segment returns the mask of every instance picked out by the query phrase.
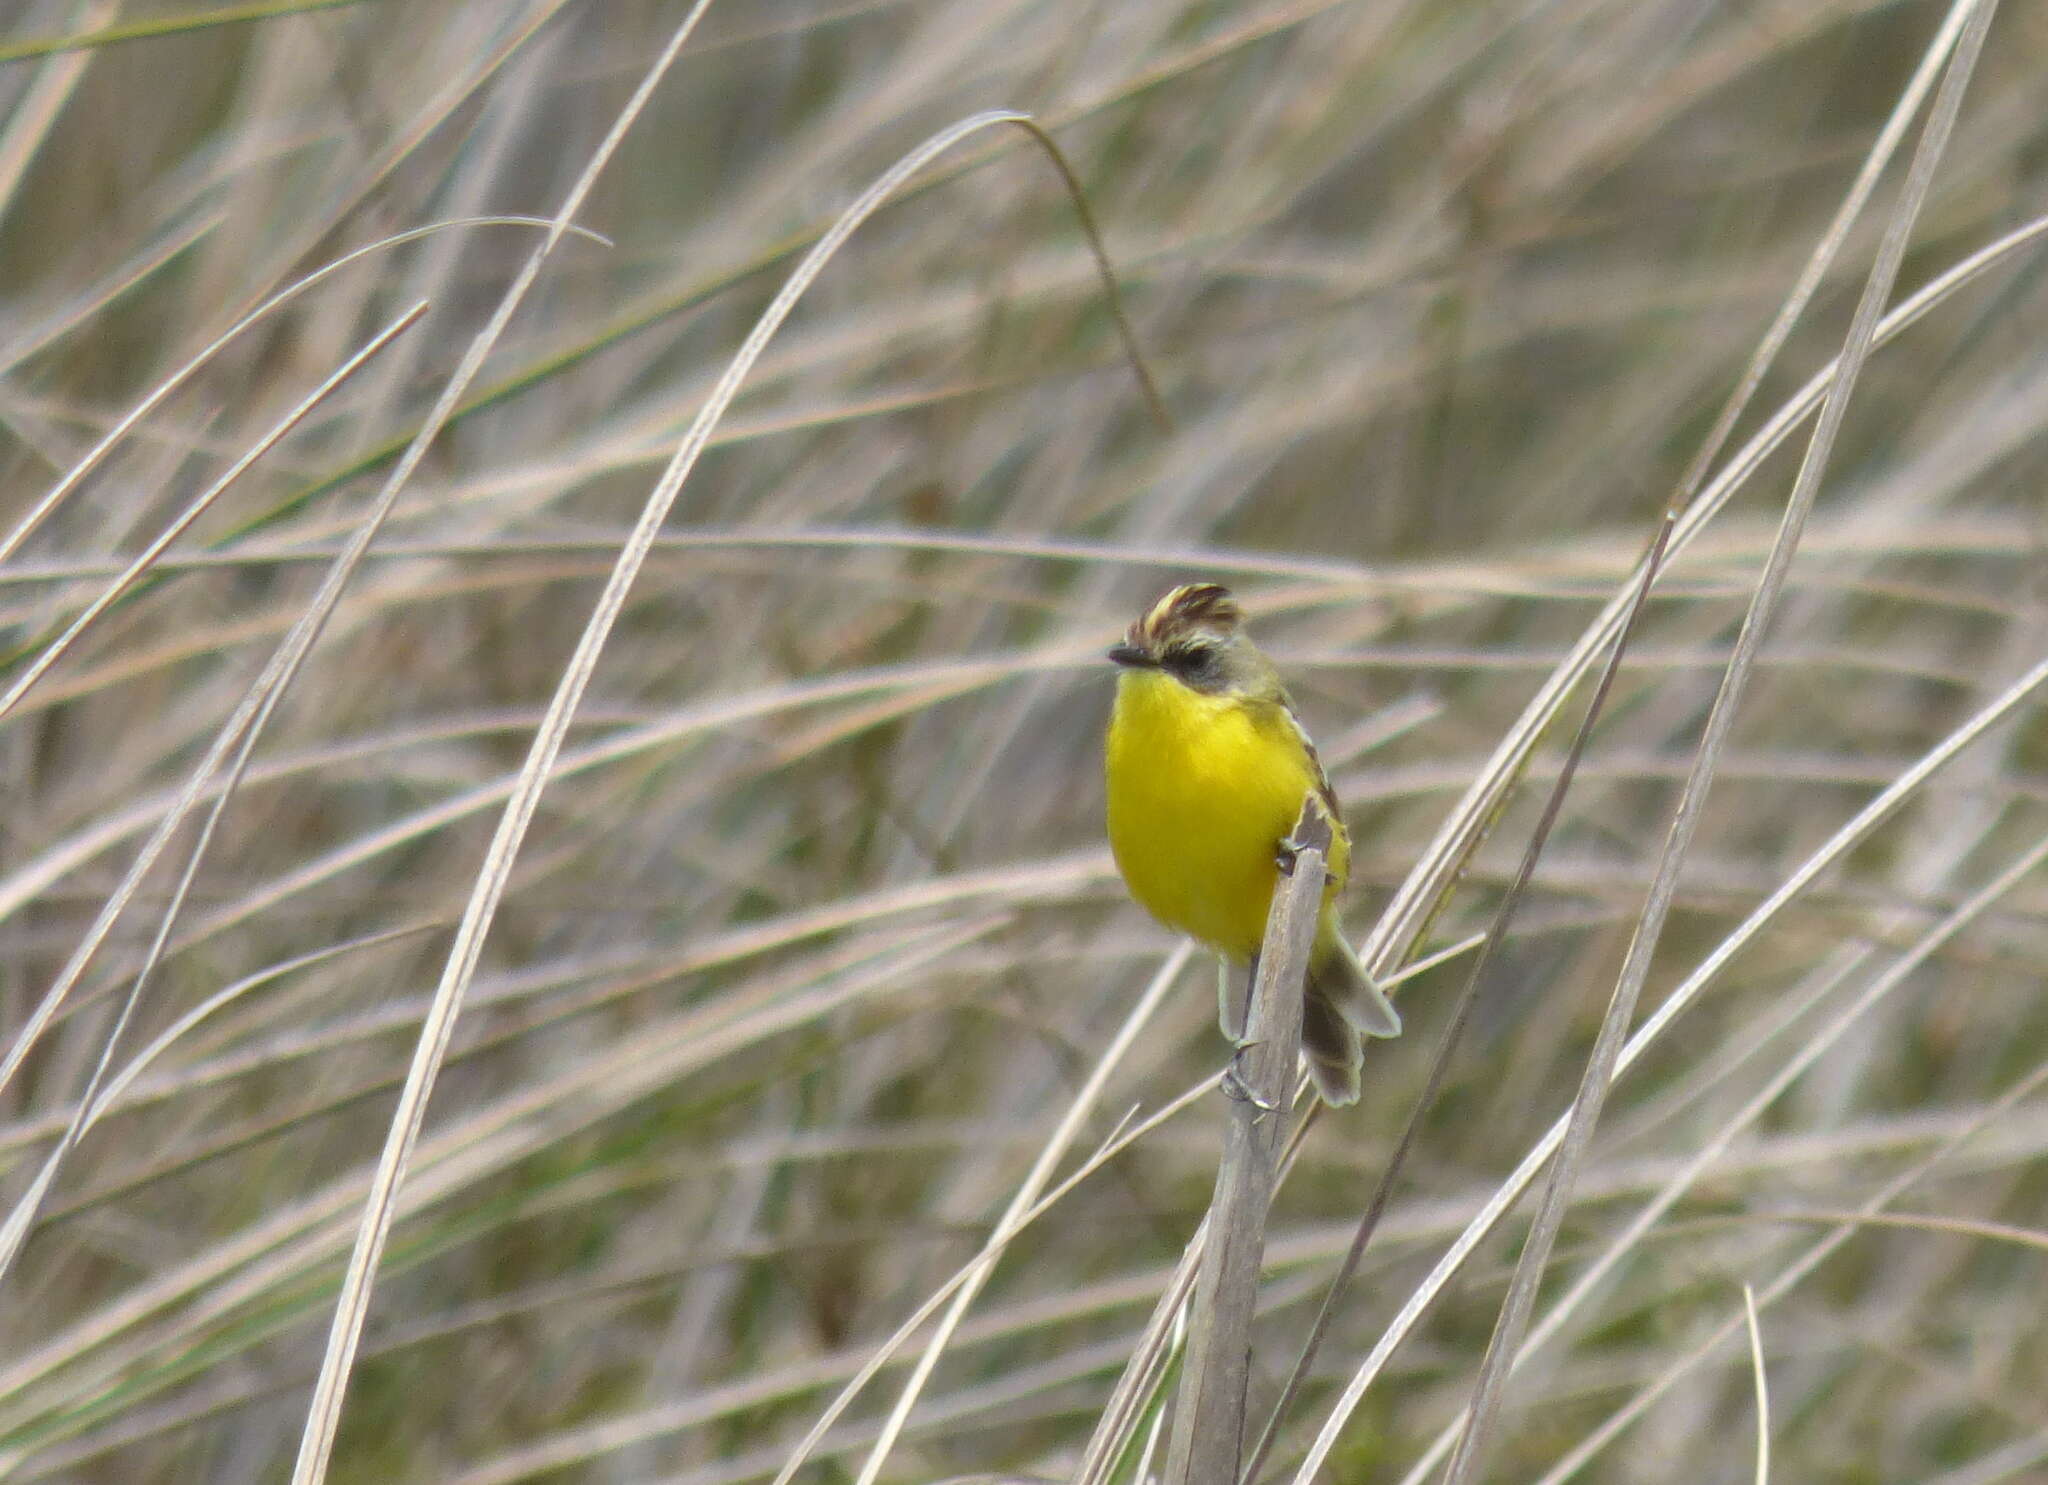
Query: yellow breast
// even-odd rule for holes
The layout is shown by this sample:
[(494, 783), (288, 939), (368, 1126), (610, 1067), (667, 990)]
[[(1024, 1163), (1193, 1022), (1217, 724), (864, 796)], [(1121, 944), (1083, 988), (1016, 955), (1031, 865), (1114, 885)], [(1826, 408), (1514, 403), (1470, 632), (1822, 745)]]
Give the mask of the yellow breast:
[[(1317, 772), (1290, 718), (1279, 704), (1198, 693), (1157, 670), (1127, 670), (1121, 674), (1106, 747), (1109, 837), (1116, 861), (1134, 898), (1160, 921), (1240, 961), (1249, 958), (1261, 941), (1277, 873), (1275, 852), (1296, 823), (1305, 795), (1317, 785)], [(1348, 839), (1339, 821), (1329, 863), (1334, 880), (1326, 901), (1333, 897), (1348, 873)]]

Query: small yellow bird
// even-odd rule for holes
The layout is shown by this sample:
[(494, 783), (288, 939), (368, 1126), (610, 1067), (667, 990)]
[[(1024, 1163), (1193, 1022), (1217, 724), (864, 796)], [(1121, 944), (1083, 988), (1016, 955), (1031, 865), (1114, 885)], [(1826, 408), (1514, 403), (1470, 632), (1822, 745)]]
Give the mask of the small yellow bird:
[(1148, 608), (1107, 656), (1122, 668), (1106, 741), (1107, 826), (1114, 857), (1132, 895), (1152, 916), (1215, 950), (1223, 959), (1220, 1016), (1225, 1034), (1237, 1040), (1228, 990), (1228, 963), (1256, 963), (1284, 847), (1310, 790), (1326, 805), (1333, 833), (1324, 901), (1306, 989), (1302, 1044), (1322, 1100), (1333, 1105), (1353, 1104), (1360, 1094), (1361, 1034), (1388, 1038), (1401, 1032), (1399, 1014), (1361, 966), (1340, 927), (1334, 905), (1348, 875), (1350, 844), (1333, 791), (1274, 666), (1239, 630), (1241, 611), (1226, 589), (1211, 583), (1176, 587)]

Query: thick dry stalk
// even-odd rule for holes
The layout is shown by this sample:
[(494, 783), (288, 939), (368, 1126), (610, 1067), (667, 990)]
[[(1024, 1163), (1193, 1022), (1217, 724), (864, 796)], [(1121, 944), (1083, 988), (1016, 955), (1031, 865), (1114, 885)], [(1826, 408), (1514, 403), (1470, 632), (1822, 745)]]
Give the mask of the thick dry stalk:
[(1292, 836), (1293, 867), (1274, 893), (1245, 1023), (1245, 1041), (1223, 1086), (1230, 1099), (1210, 1221), (1213, 1238), (1205, 1250), (1191, 1305), (1185, 1366), (1164, 1477), (1175, 1485), (1233, 1485), (1242, 1459), (1249, 1373), (1249, 1334), (1255, 1311), (1267, 1212), (1277, 1172), (1297, 1062), (1305, 981), (1323, 894), (1331, 825), (1314, 796), (1306, 800)]

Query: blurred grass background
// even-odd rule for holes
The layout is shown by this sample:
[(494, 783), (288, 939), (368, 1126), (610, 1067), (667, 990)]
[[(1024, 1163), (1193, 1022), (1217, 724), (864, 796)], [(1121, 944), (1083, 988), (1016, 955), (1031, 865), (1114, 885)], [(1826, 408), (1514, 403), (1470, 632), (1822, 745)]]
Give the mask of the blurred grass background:
[[(226, 810), (115, 1065), (233, 986), (156, 1054), (63, 1165), (0, 1295), (0, 1474), (16, 1480), (272, 1480), (289, 1467), (369, 1166), (500, 803), (619, 544), (690, 417), (802, 246), (916, 141), (978, 108), (1024, 108), (1055, 132), (1087, 188), (1177, 426), (1147, 419), (1070, 207), (1041, 154), (1006, 133), (957, 148), (840, 253), (747, 385), (633, 593), (519, 861), (430, 1113), (351, 1389), (335, 1480), (764, 1480), (871, 1348), (976, 1249), (1101, 1047), (1173, 945), (1123, 898), (1100, 837), (1104, 645), (1146, 598), (1188, 577), (1230, 581), (1289, 674), (1361, 841), (1349, 916), (1361, 932), (1544, 675), (1614, 590), (1942, 18), (1930, 3), (1154, 3), (759, 0), (714, 8), (578, 217), (612, 244), (566, 239), (401, 500)], [(34, 0), (9, 8), (0, 86), (0, 514), (10, 530), (134, 406), (262, 297), (367, 242), (450, 217), (552, 213), (687, 7), (650, 0), (387, 0), (53, 51), (32, 40), (205, 15), (192, 3)], [(9, 681), (263, 430), (409, 303), (431, 301), (413, 327), (241, 479), (0, 723), (0, 1022), (12, 1042), (349, 533), (537, 235), (495, 225), (447, 230), (346, 267), (227, 345), (123, 439), (0, 570)], [(1871, 360), (1709, 811), (1649, 993), (1657, 998), (1866, 799), (2048, 649), (2048, 287), (2032, 253), (1990, 271)], [(2046, 894), (2030, 881), (1950, 942), (1770, 1105), (1517, 1383), (1490, 1477), (1539, 1478), (1815, 1240), (1805, 1214), (1854, 1208), (2048, 1062)], [(1665, 582), (1522, 914), (1490, 999), (1276, 1460), (1299, 1459), (1328, 1399), (1438, 1250), (1568, 1100), (1798, 451), (1766, 464)], [(2034, 1233), (1870, 1226), (1760, 1315), (1779, 1480), (2022, 1480), (2048, 1465), (2048, 1346), (2042, 1334), (2048, 1097), (2027, 1094), (1901, 1196), (1900, 1210)], [(1980, 744), (1774, 926), (1616, 1092), (1556, 1261), (1562, 1280), (1939, 915), (2034, 844), (2048, 818), (2048, 750), (2033, 715)], [(1206, 1199), (1216, 1121), (1198, 1106), (1090, 1178), (1011, 1247), (884, 1472), (899, 1481), (995, 1470), (1061, 1478)], [(1317, 1129), (1276, 1210), (1265, 1387), (1276, 1383), (1420, 1082), (1457, 970), (1405, 987), (1410, 1037), (1372, 1050), (1364, 1102)], [(2047, 11), (2011, 3), (1998, 18), (1906, 265), (1905, 291), (2048, 208)], [(70, 1118), (177, 881), (188, 825), (0, 1098), (10, 1208)], [(1335, 1477), (1396, 1480), (1466, 1400), (1517, 1237), (1510, 1223), (1400, 1354), (1349, 1429)], [(1751, 1479), (1750, 1359), (1738, 1344), (1685, 1375), (1575, 1477), (1603, 1481)], [(1221, 1063), (1207, 970), (1195, 970), (1110, 1085), (1109, 1110), (1158, 1105)], [(1742, 425), (1754, 428), (1836, 350), (1894, 185), (1888, 181)], [(1433, 946), (1484, 926), (1562, 745), (1549, 746), (1435, 926)], [(805, 1479), (847, 1479), (895, 1384), (858, 1401)]]

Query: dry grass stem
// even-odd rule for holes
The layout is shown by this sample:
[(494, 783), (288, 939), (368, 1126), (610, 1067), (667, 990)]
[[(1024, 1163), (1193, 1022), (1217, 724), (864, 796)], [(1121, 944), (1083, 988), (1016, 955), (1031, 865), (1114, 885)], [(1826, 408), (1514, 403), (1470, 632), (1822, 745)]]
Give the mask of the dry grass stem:
[(1297, 1073), (1303, 999), (1323, 894), (1332, 829), (1316, 797), (1308, 797), (1289, 838), (1293, 867), (1275, 889), (1244, 1023), (1244, 1041), (1223, 1084), (1228, 1099), (1214, 1192), (1205, 1224), (1209, 1230), (1190, 1305), (1181, 1384), (1175, 1402), (1163, 1479), (1174, 1482), (1232, 1485), (1242, 1468), (1249, 1395), (1252, 1321), (1257, 1310), (1268, 1209), (1277, 1183), (1283, 1137)]
[[(1264, 1199), (1225, 1202), (1262, 1250), (1232, 1285), (1260, 1414), (1252, 1479), (1439, 1481), (1476, 1392), (1499, 1395), (1479, 1477), (1636, 1485), (1687, 1459), (1722, 1481), (1841, 1476), (1978, 1485), (2040, 1471), (2039, 1191), (2048, 1166), (2044, 525), (2048, 456), (2048, 160), (2038, 7), (1872, 0), (1590, 0), (1559, 6), (995, 3), (31, 0), (0, 19), (0, 1466), (6, 1480), (669, 1480), (681, 1485), (992, 1479), (1119, 1485), (1166, 1469), (1191, 1344), (1194, 1289), (1214, 1236), (1219, 1056), (1208, 990), (1124, 891), (1103, 837), (1104, 647), (1168, 585), (1229, 584), (1318, 746), (1355, 847), (1342, 920), (1412, 1028), (1372, 1050), (1359, 1103), (1293, 1121)], [(1563, 1152), (1553, 1196), (1517, 1277), (1518, 1214)]]

